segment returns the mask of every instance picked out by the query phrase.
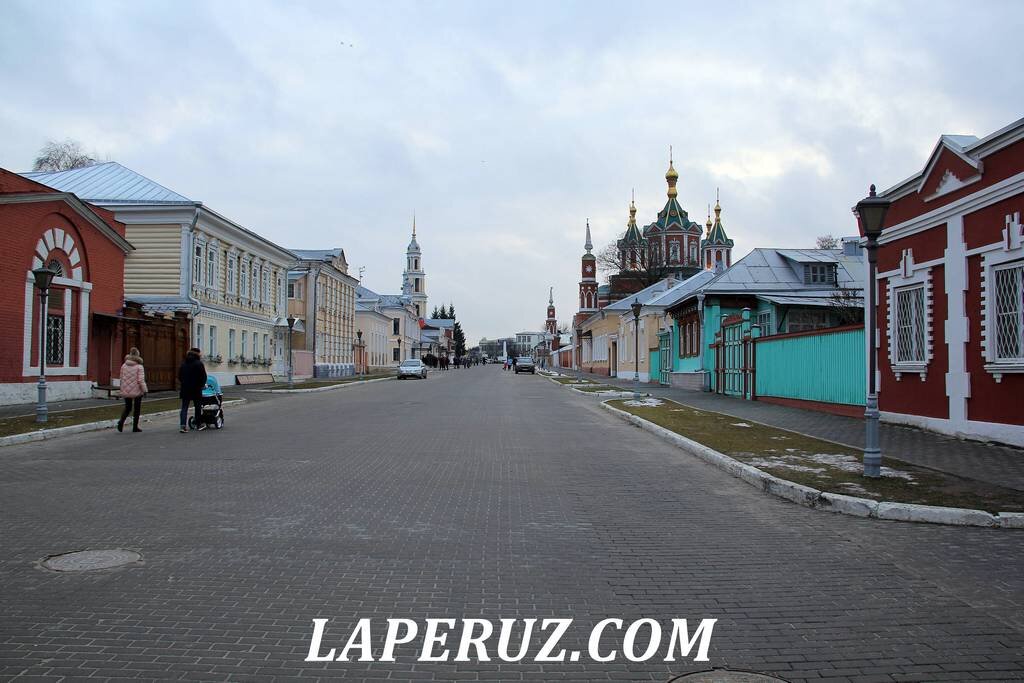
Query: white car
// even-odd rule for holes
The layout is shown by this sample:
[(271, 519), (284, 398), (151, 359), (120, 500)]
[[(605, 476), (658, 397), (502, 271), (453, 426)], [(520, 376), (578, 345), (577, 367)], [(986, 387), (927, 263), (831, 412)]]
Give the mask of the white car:
[(398, 367), (397, 374), (397, 379), (403, 379), (407, 377), (418, 377), (425, 380), (427, 376), (427, 368), (420, 358), (405, 359)]

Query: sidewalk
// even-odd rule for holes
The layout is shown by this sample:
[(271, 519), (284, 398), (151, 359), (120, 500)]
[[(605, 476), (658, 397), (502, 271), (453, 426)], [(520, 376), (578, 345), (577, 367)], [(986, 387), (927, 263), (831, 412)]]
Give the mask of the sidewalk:
[[(879, 426), (883, 460), (887, 456), (959, 476), (1024, 491), (1024, 450), (949, 437), (912, 427), (883, 423)], [(660, 386), (656, 384), (641, 384), (641, 391), (657, 397), (667, 398), (692, 407), (726, 414), (862, 449), (864, 445), (865, 429), (863, 418), (854, 418), (755, 401), (750, 401), (711, 393)], [(631, 389), (633, 381), (582, 373), (583, 377)]]

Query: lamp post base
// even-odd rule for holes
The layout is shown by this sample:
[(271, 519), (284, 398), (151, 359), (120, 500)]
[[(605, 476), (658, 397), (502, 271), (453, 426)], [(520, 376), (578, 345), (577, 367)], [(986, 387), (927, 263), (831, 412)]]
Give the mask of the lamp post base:
[(638, 373), (634, 373), (634, 381), (633, 400), (639, 400), (640, 396), (639, 381), (639, 377)]
[(877, 478), (881, 476), (881, 457), (879, 433), (879, 415), (877, 394), (869, 394), (866, 399), (865, 421), (866, 435), (863, 462), (864, 467), (863, 476), (871, 478)]
[(37, 383), (38, 393), (38, 399), (36, 411), (36, 423), (46, 423), (48, 420), (48, 409), (46, 396), (47, 390), (47, 385), (45, 379), (41, 377)]

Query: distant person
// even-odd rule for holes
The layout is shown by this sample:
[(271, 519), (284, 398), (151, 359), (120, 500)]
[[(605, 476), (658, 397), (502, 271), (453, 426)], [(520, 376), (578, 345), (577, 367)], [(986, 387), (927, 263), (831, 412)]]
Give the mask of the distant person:
[(120, 393), (125, 403), (123, 412), (117, 424), (117, 431), (122, 432), (127, 418), (131, 413), (133, 420), (133, 432), (141, 432), (139, 425), (141, 410), (142, 398), (149, 391), (146, 382), (143, 360), (137, 347), (132, 347), (129, 351), (120, 370)]
[(179, 419), (181, 434), (189, 431), (187, 421), (189, 405), (193, 405), (195, 413), (195, 423), (200, 431), (205, 429), (206, 425), (201, 422), (201, 406), (202, 394), (207, 382), (207, 374), (204, 365), (201, 360), (201, 352), (194, 347), (187, 352), (185, 360), (179, 368), (178, 375), (180, 388), (179, 393), (181, 404)]
[(511, 366), (513, 371), (515, 371), (517, 367), (517, 358), (514, 356), (512, 356), (511, 361)]

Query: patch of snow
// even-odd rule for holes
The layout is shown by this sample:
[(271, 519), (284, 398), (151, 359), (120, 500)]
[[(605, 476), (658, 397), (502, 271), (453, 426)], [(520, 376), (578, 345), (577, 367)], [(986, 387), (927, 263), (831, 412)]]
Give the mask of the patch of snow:
[(623, 405), (634, 407), (657, 407), (663, 405), (664, 401), (654, 398), (645, 398), (638, 400), (632, 400), (626, 401)]
[[(841, 454), (817, 454), (810, 454), (805, 457), (815, 462), (835, 467), (847, 472), (861, 472), (863, 469), (863, 465), (857, 457), (851, 455)], [(895, 478), (900, 478), (909, 481), (914, 481), (914, 476), (907, 472), (882, 466), (881, 471), (881, 476)]]
[(740, 423), (731, 423), (731, 426), (750, 428), (752, 425), (742, 422), (738, 422)]
[(813, 467), (795, 462), (792, 457), (783, 456), (779, 457), (755, 458), (748, 463), (756, 467), (763, 468), (767, 467), (774, 468), (778, 468), (801, 472), (807, 472), (817, 474), (824, 474), (827, 469)]

